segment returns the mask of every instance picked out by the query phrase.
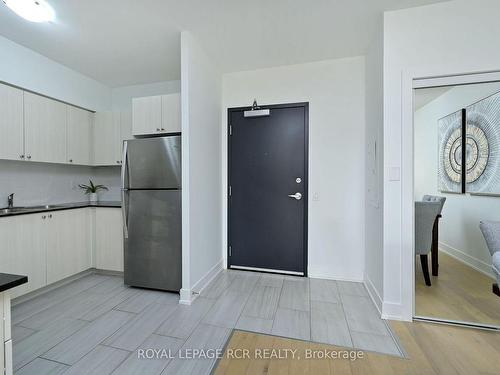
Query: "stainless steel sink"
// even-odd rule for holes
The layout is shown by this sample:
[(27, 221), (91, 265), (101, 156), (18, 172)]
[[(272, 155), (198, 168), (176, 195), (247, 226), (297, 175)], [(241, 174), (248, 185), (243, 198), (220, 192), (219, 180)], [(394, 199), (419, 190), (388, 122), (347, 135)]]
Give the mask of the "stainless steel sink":
[(33, 210), (38, 210), (53, 209), (61, 207), (61, 205), (42, 205), (40, 206), (34, 206), (26, 207), (26, 209)]
[(31, 208), (23, 207), (14, 207), (12, 208), (6, 208), (0, 209), (0, 213), (3, 214), (7, 214), (19, 212), (29, 211), (30, 209)]
[(8, 208), (4, 208), (0, 209), (0, 215), (4, 215), (17, 213), (24, 212), (36, 211), (47, 210), (51, 210), (63, 207), (62, 205), (40, 205), (40, 206), (18, 207)]

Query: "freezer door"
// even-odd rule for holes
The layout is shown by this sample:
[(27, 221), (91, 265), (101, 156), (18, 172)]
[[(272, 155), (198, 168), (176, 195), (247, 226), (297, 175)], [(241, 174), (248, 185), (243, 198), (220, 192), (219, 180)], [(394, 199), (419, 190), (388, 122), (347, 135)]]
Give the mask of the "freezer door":
[(124, 275), (125, 285), (172, 291), (179, 291), (181, 287), (182, 261), (181, 236), (181, 191), (169, 190), (130, 190), (124, 192), (125, 197), (124, 201), (128, 203), (126, 210), (126, 226), (128, 235), (125, 239), (125, 269)]
[(168, 136), (143, 139), (128, 140), (124, 149), (126, 154), (124, 160), (124, 183), (123, 188), (128, 189), (181, 189), (181, 136)]

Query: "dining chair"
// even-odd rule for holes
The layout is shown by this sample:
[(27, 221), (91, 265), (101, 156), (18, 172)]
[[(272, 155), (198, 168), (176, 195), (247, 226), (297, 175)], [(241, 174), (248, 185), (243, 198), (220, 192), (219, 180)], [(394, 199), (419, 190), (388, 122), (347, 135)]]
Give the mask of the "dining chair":
[(432, 232), (433, 234), (432, 239), (431, 254), (432, 276), (438, 276), (439, 262), (439, 222), (442, 216), (442, 211), (447, 197), (428, 195), (424, 195), (422, 200), (426, 202), (440, 202), (440, 207), (439, 214), (437, 215), (434, 223)]
[(433, 232), (433, 228), (436, 218), (442, 207), (441, 202), (427, 201), (417, 201), (415, 204), (415, 254), (420, 255), (422, 269), (426, 285), (431, 287), (431, 282), (429, 274), (428, 259), (428, 254), (431, 250), (432, 246)]

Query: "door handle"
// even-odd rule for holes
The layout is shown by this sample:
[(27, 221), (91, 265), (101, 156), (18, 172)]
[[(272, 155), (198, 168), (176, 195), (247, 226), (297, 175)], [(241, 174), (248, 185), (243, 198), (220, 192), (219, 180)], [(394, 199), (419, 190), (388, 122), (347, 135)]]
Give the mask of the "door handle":
[(302, 194), (300, 192), (296, 192), (298, 193), (288, 195), (288, 197), (293, 198), (297, 200), (301, 200), (302, 198)]

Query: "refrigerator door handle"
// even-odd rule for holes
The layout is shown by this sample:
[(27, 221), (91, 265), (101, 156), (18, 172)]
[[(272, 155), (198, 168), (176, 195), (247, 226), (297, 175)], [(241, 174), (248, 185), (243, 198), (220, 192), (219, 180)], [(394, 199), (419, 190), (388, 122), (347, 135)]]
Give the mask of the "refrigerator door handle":
[(127, 205), (125, 198), (125, 196), (126, 190), (124, 189), (121, 190), (122, 198), (122, 214), (123, 222), (124, 234), (124, 238), (127, 239), (128, 237), (128, 220), (127, 209), (126, 205)]
[(122, 166), (121, 175), (122, 210), (123, 225), (124, 231), (124, 238), (127, 239), (128, 237), (128, 226), (127, 203), (125, 199), (126, 198), (125, 193), (126, 189), (125, 185), (126, 175), (126, 170), (128, 165), (127, 154), (127, 141), (124, 141), (123, 146)]
[(122, 189), (126, 189), (125, 184), (126, 176), (126, 172), (128, 165), (127, 155), (127, 151), (128, 145), (127, 147), (128, 142), (126, 141), (124, 141), (123, 146), (122, 164), (121, 177), (121, 187)]

